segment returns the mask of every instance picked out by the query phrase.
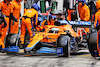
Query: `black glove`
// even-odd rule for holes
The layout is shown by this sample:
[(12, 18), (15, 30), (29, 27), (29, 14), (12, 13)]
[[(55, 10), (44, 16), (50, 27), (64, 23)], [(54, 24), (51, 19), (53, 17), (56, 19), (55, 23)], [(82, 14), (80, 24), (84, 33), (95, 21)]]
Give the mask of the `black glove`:
[(19, 22), (18, 21), (13, 15), (13, 13), (10, 13), (10, 19), (14, 20), (15, 22)]
[(3, 21), (4, 22), (4, 26), (1, 28), (5, 28), (7, 25), (5, 18)]
[(3, 16), (0, 16), (0, 24), (4, 23), (4, 26), (1, 28), (5, 28), (7, 25), (6, 21)]
[(4, 20), (4, 17), (2, 16), (0, 16), (0, 24), (2, 24)]

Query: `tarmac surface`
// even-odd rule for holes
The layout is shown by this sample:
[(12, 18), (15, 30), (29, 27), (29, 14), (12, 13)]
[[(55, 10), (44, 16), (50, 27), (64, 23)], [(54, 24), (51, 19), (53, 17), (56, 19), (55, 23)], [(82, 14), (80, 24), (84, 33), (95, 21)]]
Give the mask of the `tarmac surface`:
[(2, 53), (4, 54), (0, 53), (0, 67), (100, 67), (100, 60), (97, 60), (92, 57), (91, 56), (88, 51), (89, 50), (83, 50), (81, 51), (77, 52), (79, 53), (71, 54), (72, 55), (68, 58), (64, 57), (50, 56), (32, 56), (20, 55), (16, 56), (12, 55), (8, 55), (4, 53)]

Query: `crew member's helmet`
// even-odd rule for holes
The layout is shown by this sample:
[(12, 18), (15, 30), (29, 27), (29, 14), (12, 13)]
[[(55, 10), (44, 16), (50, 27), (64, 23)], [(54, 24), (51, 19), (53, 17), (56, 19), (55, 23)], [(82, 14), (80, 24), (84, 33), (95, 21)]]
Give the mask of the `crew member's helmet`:
[(35, 4), (33, 4), (31, 8), (33, 8), (37, 10), (37, 11), (41, 9), (40, 8), (36, 2)]
[(81, 3), (85, 4), (86, 0), (78, 0), (78, 2), (83, 2)]

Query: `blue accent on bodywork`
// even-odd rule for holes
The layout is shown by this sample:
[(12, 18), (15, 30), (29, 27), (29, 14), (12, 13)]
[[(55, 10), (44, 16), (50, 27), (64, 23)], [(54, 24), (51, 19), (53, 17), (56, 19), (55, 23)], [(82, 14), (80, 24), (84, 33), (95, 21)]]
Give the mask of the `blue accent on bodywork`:
[(56, 49), (46, 47), (42, 47), (41, 49), (36, 52), (39, 53), (51, 53), (56, 54)]
[(61, 47), (56, 49), (57, 54), (63, 54), (63, 48)]
[(39, 41), (31, 47), (26, 47), (25, 50), (30, 50), (35, 47), (38, 42), (39, 44)]
[(96, 28), (98, 25), (99, 21), (97, 20)]
[(15, 52), (19, 52), (19, 47), (17, 46), (10, 46), (12, 47), (8, 47), (3, 49), (4, 51)]

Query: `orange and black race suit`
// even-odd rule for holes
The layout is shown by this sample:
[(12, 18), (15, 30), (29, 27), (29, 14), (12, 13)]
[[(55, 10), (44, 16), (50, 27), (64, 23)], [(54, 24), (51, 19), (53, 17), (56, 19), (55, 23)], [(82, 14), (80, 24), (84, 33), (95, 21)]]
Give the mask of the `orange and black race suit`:
[[(9, 25), (9, 16), (11, 12), (11, 4), (4, 3), (4, 1), (3, 1), (1, 2), (0, 3), (0, 8), (2, 12), (6, 17), (5, 18), (7, 25), (5, 28), (2, 28), (3, 35), (2, 33), (1, 37), (2, 42), (4, 42), (4, 39), (7, 33)], [(1, 31), (0, 30), (0, 32), (1, 32)]]
[[(27, 9), (25, 12), (25, 13), (22, 18), (21, 31), (21, 37), (20, 41), (21, 39), (21, 44), (24, 44), (24, 39), (26, 31), (26, 27), (28, 31), (30, 36), (31, 37), (33, 36), (33, 29), (32, 28), (34, 24), (34, 26), (37, 25), (38, 19), (38, 12), (33, 8), (31, 9)], [(32, 39), (32, 38), (31, 39), (30, 37), (30, 42)], [(33, 18), (34, 20), (32, 23)]]
[(99, 42), (100, 30), (100, 9), (96, 12), (95, 17), (94, 27), (97, 28), (98, 31), (97, 36), (97, 49), (100, 57), (100, 47)]
[[(85, 4), (81, 7), (82, 6), (77, 7), (80, 9), (78, 9), (79, 11), (79, 15), (81, 20), (88, 21), (90, 20), (90, 11), (89, 7)], [(89, 33), (89, 28), (84, 28), (87, 33)]]
[(19, 3), (15, 0), (11, 2), (12, 7), (11, 7), (13, 15), (18, 21), (19, 22), (16, 22), (12, 20), (11, 22), (10, 29), (10, 33), (13, 33), (18, 34), (19, 26), (20, 13), (21, 7), (21, 3)]

